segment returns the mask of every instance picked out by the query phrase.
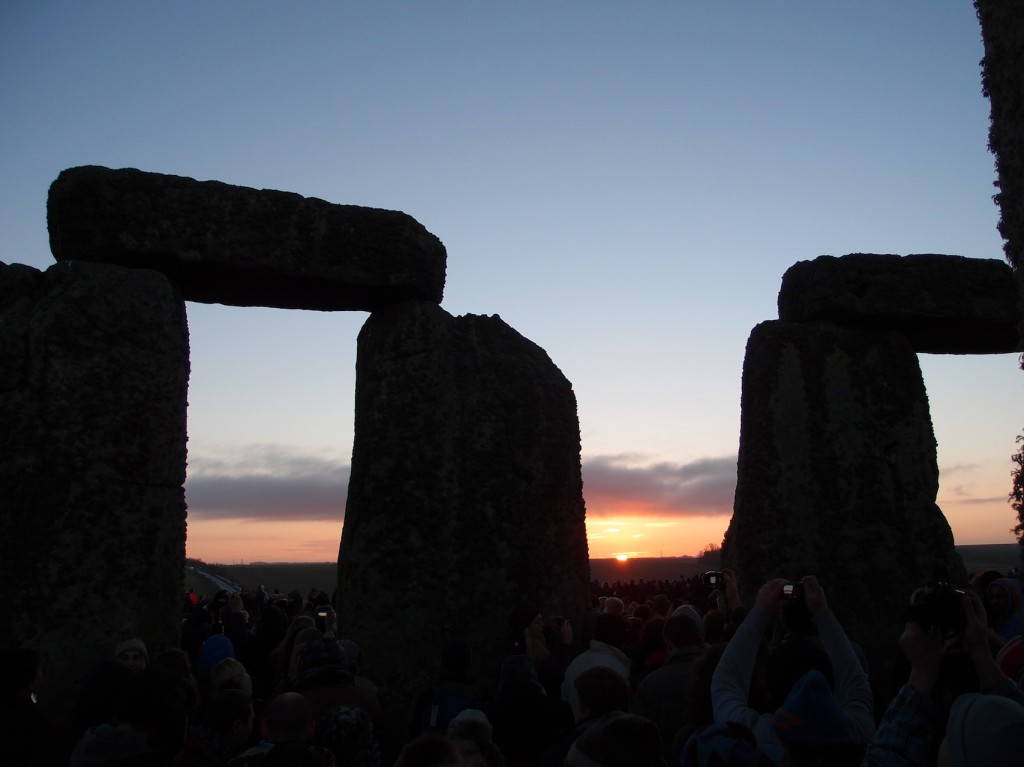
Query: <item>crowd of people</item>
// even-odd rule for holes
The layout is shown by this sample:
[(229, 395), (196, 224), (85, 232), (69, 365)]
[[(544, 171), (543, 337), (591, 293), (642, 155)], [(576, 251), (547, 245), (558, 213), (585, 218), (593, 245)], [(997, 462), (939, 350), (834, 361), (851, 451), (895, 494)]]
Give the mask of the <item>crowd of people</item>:
[(735, 575), (728, 570), (686, 580), (592, 584), (593, 627), (584, 646), (569, 620), (528, 604), (510, 606), (502, 663), (493, 685), (472, 677), (474, 648), (461, 637), (447, 641), (438, 661), (437, 681), (415, 699), (406, 736), (389, 759), (378, 737), (383, 710), (376, 685), (361, 674), (360, 649), (338, 625), (329, 593), (274, 595), (264, 590), (185, 595), (180, 646), (151, 656), (143, 637), (112, 637), (110, 656), (85, 677), (70, 722), (46, 714), (42, 658), (31, 648), (8, 648), (0, 656), (4, 764), (143, 767), (240, 767), (286, 765), (317, 767), (641, 767), (770, 767), (1024, 767), (1024, 610), (1018, 573), (978, 572), (963, 591), (936, 582), (909, 594), (900, 644), (908, 670), (905, 682), (883, 711), (875, 708), (866, 659), (830, 610), (825, 587), (811, 574), (794, 583), (776, 579), (762, 585), (752, 605), (742, 605)]

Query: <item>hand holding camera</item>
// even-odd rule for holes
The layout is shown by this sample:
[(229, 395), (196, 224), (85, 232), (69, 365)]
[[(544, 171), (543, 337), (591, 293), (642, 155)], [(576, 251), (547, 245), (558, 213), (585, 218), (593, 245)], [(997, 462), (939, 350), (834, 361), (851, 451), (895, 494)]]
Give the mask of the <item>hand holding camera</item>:
[(755, 608), (759, 609), (773, 616), (777, 613), (780, 603), (782, 597), (783, 587), (788, 582), (784, 579), (778, 578), (770, 581), (763, 585), (756, 596), (755, 603)]
[(827, 600), (823, 589), (815, 576), (811, 575), (806, 575), (801, 580), (801, 586), (803, 586), (804, 601), (808, 609), (813, 615), (828, 609)]

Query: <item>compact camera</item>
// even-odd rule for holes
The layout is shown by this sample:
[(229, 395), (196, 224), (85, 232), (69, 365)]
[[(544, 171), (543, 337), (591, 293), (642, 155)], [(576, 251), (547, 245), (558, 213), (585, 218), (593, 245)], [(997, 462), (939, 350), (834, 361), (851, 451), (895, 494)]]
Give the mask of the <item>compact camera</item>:
[(705, 587), (712, 589), (719, 589), (724, 588), (725, 584), (724, 575), (721, 571), (711, 571), (703, 573), (702, 577), (702, 582)]
[(914, 622), (926, 629), (937, 627), (946, 635), (964, 630), (966, 619), (961, 601), (965, 591), (953, 588), (948, 582), (937, 582), (919, 589), (914, 593), (911, 604), (904, 609), (902, 622)]
[(805, 594), (804, 589), (804, 585), (801, 581), (783, 583), (782, 592), (782, 599), (798, 600), (803, 601)]

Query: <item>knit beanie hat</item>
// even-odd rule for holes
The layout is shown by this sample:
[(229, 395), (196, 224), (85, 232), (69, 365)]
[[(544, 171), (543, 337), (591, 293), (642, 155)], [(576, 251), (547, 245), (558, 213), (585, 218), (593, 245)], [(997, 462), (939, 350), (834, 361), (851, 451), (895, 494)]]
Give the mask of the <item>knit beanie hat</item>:
[(979, 764), (988, 767), (1019, 767), (1024, 749), (1024, 707), (1012, 700), (998, 695), (967, 693), (956, 698), (951, 707), (947, 728), (947, 745), (951, 767), (972, 767)]
[(780, 740), (787, 743), (818, 745), (850, 743), (855, 740), (847, 718), (837, 703), (824, 676), (818, 670), (810, 670), (803, 675), (793, 687), (785, 701), (772, 719), (771, 728)]
[(223, 659), (235, 657), (233, 646), (229, 638), (221, 634), (213, 634), (204, 641), (200, 648), (197, 666), (197, 675), (200, 680), (205, 682), (209, 681), (213, 667)]
[(354, 675), (358, 673), (361, 661), (361, 651), (359, 646), (354, 640), (348, 639), (338, 639), (337, 642), (343, 651), (345, 657), (344, 664), (349, 671)]
[(117, 647), (114, 654), (115, 661), (124, 651), (135, 651), (140, 653), (145, 657), (147, 667), (149, 664), (149, 657), (147, 648), (144, 642), (138, 638), (134, 638), (121, 642)]
[(1024, 637), (1016, 636), (1004, 645), (999, 651), (996, 657), (997, 664), (1004, 674), (1014, 680), (1020, 687), (1024, 681)]
[(679, 606), (672, 612), (672, 616), (681, 615), (688, 617), (695, 623), (702, 639), (705, 633), (705, 627), (703, 618), (694, 606), (688, 603)]
[(643, 717), (616, 711), (605, 714), (580, 735), (572, 745), (564, 760), (564, 767), (667, 767), (661, 753), (661, 745), (658, 727), (655, 723)]
[(458, 739), (471, 741), (479, 746), (483, 746), (491, 742), (493, 728), (487, 717), (482, 711), (475, 709), (464, 709), (453, 718), (447, 727), (447, 735), (450, 740)]
[(338, 641), (332, 637), (320, 636), (305, 644), (299, 665), (300, 671), (306, 671), (310, 669), (329, 666), (339, 666), (344, 667), (346, 662), (346, 656)]
[(776, 763), (757, 746), (756, 739), (751, 730), (741, 724), (733, 722), (711, 724), (693, 735), (687, 742), (680, 759), (680, 767), (774, 767)]
[(314, 739), (315, 744), (332, 752), (338, 765), (379, 765), (381, 756), (379, 744), (373, 732), (372, 722), (366, 711), (362, 707), (338, 705), (327, 709), (317, 717)]

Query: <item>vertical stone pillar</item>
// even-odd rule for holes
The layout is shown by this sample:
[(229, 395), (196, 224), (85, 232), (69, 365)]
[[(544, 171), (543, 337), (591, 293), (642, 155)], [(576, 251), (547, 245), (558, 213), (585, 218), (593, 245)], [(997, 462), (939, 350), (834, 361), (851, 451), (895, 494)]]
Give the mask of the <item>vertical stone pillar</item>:
[(366, 321), (358, 340), (355, 433), (351, 475), (339, 560), (339, 622), (342, 634), (354, 638), (363, 647), (367, 674), (381, 685), (398, 714), (398, 726), (407, 728), (412, 696), (436, 681), (441, 649), (449, 637), (466, 637), (474, 649), (478, 679), (494, 682), (502, 660), (507, 617), (519, 603), (533, 603), (547, 614), (563, 614), (581, 628), (587, 618), (589, 566), (580, 462), (580, 437), (575, 398), (570, 384), (542, 349), (519, 334), (496, 316), (452, 316), (432, 302), (414, 301), (379, 310)]
[(771, 320), (755, 327), (748, 341), (743, 374), (741, 427), (735, 507), (722, 552), (726, 564), (736, 568), (748, 601), (761, 584), (774, 577), (796, 578), (815, 573), (825, 586), (828, 599), (847, 631), (880, 663), (891, 659), (900, 628), (899, 617), (913, 588), (929, 583), (937, 566), (945, 567), (959, 584), (966, 578), (948, 524), (935, 502), (938, 486), (936, 447), (924, 385), (915, 352), (903, 334), (845, 328), (826, 322), (795, 323)]
[(153, 653), (177, 641), (183, 575), (185, 512), (186, 399), (189, 368), (185, 305), (167, 279), (158, 272), (68, 261), (42, 272), (23, 265), (0, 265), (0, 452), (5, 458), (0, 464), (0, 563), (6, 606), (0, 615), (0, 635), (7, 642), (36, 648), (43, 656), (47, 704), (67, 708), (73, 705), (76, 684), (97, 661), (111, 659), (119, 640), (140, 636)]

